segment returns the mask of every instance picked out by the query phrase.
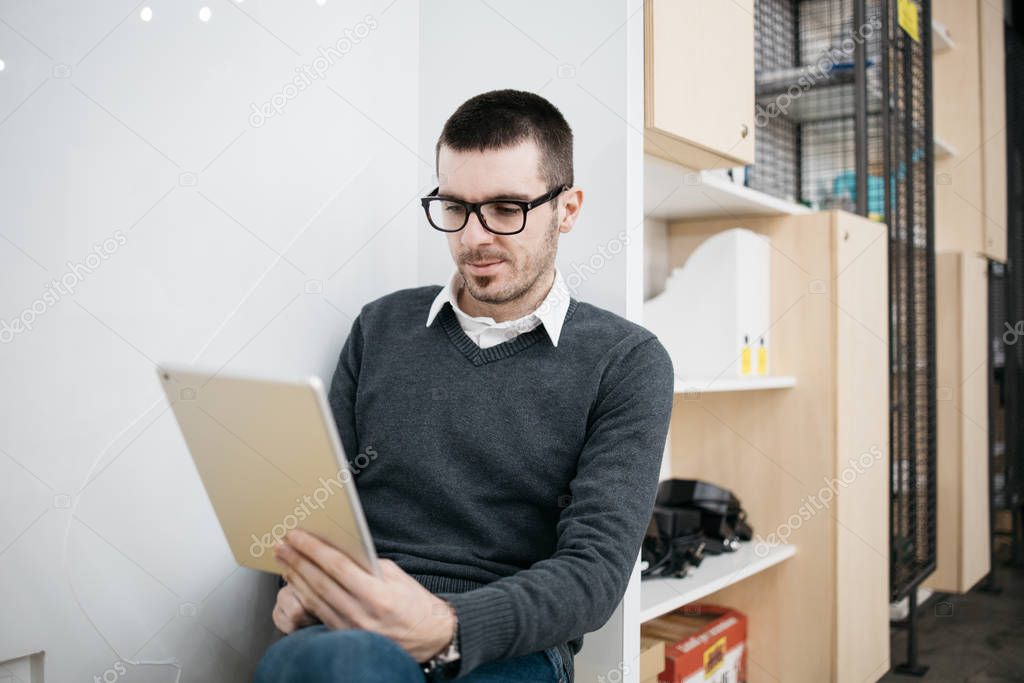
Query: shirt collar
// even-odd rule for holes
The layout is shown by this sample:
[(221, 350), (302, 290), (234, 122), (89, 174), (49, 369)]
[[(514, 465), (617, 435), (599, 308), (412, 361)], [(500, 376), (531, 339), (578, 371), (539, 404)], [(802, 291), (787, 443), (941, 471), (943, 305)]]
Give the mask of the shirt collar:
[[(518, 322), (535, 316), (540, 320), (550, 339), (553, 346), (557, 347), (565, 317), (569, 308), (571, 295), (560, 271), (556, 265), (554, 282), (546, 297), (534, 311), (516, 321), (510, 321), (501, 324), (511, 326)], [(458, 308), (456, 295), (463, 282), (457, 267), (433, 301), (429, 310), (426, 322), (427, 328), (431, 325), (445, 303), (450, 303), (454, 311), (470, 318)], [(479, 317), (474, 319), (496, 324), (490, 317)]]

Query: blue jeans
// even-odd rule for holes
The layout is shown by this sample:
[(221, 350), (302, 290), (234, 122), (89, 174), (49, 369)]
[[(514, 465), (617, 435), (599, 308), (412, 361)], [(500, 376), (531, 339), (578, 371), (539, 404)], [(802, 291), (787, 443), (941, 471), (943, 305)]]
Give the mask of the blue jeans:
[[(384, 636), (364, 630), (331, 630), (321, 624), (305, 628), (283, 638), (270, 647), (259, 663), (253, 683), (424, 683), (428, 680), (417, 663), (393, 641)], [(535, 683), (568, 683), (561, 653), (554, 647), (543, 651), (484, 664), (457, 680), (469, 683), (510, 683), (520, 681)], [(448, 680), (438, 675), (431, 675), (430, 682)]]

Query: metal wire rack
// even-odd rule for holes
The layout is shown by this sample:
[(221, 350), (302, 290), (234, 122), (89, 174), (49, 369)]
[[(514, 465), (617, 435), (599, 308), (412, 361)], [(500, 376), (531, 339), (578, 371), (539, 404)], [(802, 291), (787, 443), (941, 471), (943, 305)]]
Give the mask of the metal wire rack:
[(889, 240), (891, 497), (890, 504), (890, 591), (893, 602), (907, 597), (910, 602), (908, 661), (896, 669), (919, 673), (916, 657), (916, 588), (934, 570), (936, 554), (936, 429), (933, 177), (930, 0), (909, 0), (909, 8), (916, 10), (918, 31), (899, 19), (898, 0), (755, 0), (756, 123), (758, 130), (755, 164), (747, 173), (747, 184), (754, 189), (817, 209), (841, 208), (887, 223)]

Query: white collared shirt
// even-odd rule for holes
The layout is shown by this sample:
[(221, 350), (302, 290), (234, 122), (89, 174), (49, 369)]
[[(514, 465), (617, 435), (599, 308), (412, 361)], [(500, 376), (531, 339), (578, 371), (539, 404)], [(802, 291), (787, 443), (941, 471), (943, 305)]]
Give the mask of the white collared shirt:
[(462, 328), (468, 337), (481, 348), (485, 349), (500, 344), (535, 328), (539, 325), (543, 325), (553, 345), (557, 347), (561, 331), (570, 302), (570, 293), (556, 265), (554, 281), (546, 297), (532, 313), (515, 320), (497, 322), (489, 316), (470, 316), (460, 309), (457, 302), (458, 293), (464, 283), (463, 279), (457, 268), (432, 303), (427, 317), (426, 326), (430, 326), (445, 303), (450, 303)]

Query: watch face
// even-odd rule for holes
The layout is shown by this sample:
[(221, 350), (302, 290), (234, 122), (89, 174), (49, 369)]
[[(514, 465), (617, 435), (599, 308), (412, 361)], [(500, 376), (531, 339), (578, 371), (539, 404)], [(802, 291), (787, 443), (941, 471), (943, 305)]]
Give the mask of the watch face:
[(446, 677), (454, 677), (458, 672), (460, 668), (460, 661), (457, 656), (456, 659), (448, 661), (441, 661), (441, 657), (439, 656), (422, 667), (425, 674), (429, 674), (439, 673)]

